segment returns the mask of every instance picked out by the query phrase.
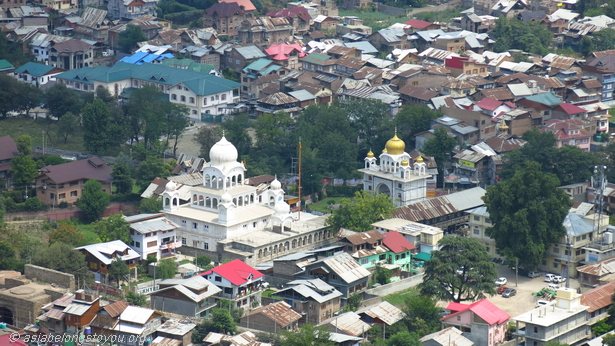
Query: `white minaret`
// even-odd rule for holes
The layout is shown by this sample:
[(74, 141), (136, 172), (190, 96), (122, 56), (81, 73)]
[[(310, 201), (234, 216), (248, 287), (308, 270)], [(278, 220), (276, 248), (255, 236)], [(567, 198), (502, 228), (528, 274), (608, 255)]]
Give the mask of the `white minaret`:
[(180, 202), (179, 193), (177, 190), (177, 186), (175, 182), (170, 181), (165, 185), (165, 190), (162, 195), (163, 197), (163, 209), (169, 211), (173, 210), (178, 207)]

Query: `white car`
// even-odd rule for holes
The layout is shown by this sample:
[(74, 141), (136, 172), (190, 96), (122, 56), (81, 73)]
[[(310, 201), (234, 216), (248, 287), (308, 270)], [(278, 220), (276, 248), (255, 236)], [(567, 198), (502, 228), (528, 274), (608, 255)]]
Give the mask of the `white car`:
[(507, 283), (507, 279), (505, 277), (501, 277), (499, 278), (495, 281), (496, 286), (497, 285), (498, 286), (505, 285)]
[(553, 282), (558, 283), (564, 283), (566, 282), (566, 278), (558, 275), (554, 277)]
[(547, 282), (552, 282), (555, 276), (554, 274), (547, 273), (546, 275), (545, 273), (544, 281)]
[(552, 302), (550, 302), (546, 300), (542, 300), (542, 299), (537, 301), (535, 307), (539, 307), (548, 305)]
[(559, 289), (560, 288), (559, 284), (555, 283), (550, 283), (548, 286), (548, 288), (555, 290)]

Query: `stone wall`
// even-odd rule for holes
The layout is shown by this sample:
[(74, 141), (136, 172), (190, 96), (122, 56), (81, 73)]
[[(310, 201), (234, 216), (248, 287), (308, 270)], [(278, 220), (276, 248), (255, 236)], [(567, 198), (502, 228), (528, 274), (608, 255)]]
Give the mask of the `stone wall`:
[(48, 283), (57, 285), (64, 288), (68, 288), (69, 290), (74, 291), (75, 289), (75, 278), (73, 274), (69, 274), (50, 269), (29, 264), (25, 264), (25, 276), (29, 279)]

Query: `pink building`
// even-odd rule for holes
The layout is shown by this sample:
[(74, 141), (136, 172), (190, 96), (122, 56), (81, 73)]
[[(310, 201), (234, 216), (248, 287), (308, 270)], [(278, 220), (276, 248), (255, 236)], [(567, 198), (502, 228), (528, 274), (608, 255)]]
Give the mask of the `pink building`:
[(470, 304), (456, 303), (449, 303), (446, 309), (452, 312), (442, 318), (442, 322), (445, 328), (453, 326), (461, 330), (464, 336), (474, 342), (475, 345), (493, 346), (501, 344), (505, 340), (505, 336), (507, 324), (510, 318), (508, 314), (486, 299), (483, 299)]
[(592, 133), (590, 123), (577, 119), (551, 119), (546, 121), (542, 130), (544, 132), (551, 132), (556, 138), (556, 146), (559, 148), (568, 145), (575, 146), (584, 151), (589, 151)]

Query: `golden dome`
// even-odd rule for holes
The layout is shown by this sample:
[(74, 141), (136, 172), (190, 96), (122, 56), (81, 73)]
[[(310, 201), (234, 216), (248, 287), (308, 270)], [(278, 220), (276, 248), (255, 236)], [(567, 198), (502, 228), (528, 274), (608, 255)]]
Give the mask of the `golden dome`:
[(415, 160), (416, 163), (422, 163), (424, 162), (424, 158), (423, 160), (422, 156), (419, 155)]
[(398, 137), (396, 133), (391, 139), (386, 142), (385, 149), (388, 154), (393, 155), (399, 155), (404, 153), (405, 149), (405, 142)]
[(373, 158), (375, 156), (371, 149), (370, 149), (368, 153), (367, 152), (367, 157), (369, 158)]
[(388, 153), (387, 152), (387, 148), (385, 147), (382, 152), (384, 154)]
[(405, 160), (402, 160), (401, 165), (402, 166), (406, 167), (409, 166), (409, 161), (407, 159), (403, 159)]

